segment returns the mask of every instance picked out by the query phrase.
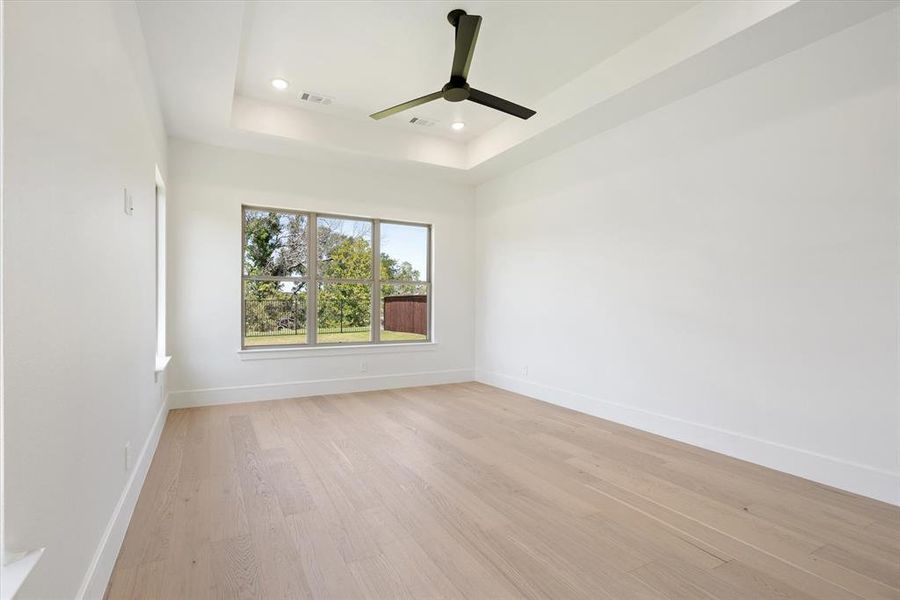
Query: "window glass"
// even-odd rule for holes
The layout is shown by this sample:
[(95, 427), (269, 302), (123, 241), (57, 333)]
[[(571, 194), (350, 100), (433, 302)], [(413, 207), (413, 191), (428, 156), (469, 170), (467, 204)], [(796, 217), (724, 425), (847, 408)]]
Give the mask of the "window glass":
[(305, 277), (308, 263), (308, 216), (304, 214), (254, 209), (244, 209), (244, 233), (243, 274), (258, 276)]
[(322, 279), (372, 279), (372, 221), (318, 216), (317, 229), (318, 272)]
[(382, 284), (381, 291), (381, 328), (380, 337), (381, 341), (423, 341), (427, 340), (428, 324), (428, 301), (427, 284), (402, 284), (396, 285)]
[(428, 228), (424, 226), (389, 223), (380, 223), (380, 232), (381, 280), (425, 281), (427, 277), (428, 243)]
[(245, 280), (243, 304), (244, 308), (244, 346), (253, 346), (295, 344), (307, 344), (307, 283), (297, 281), (271, 281)]
[(317, 343), (355, 343), (371, 341), (371, 286), (364, 284), (341, 284), (321, 283), (319, 287), (317, 298)]

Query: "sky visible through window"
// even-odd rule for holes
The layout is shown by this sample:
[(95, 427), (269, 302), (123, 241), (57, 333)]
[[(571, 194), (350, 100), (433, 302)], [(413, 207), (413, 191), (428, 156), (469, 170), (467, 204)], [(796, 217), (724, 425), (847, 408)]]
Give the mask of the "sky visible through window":
[(405, 225), (390, 223), (381, 223), (381, 253), (386, 254), (402, 262), (409, 262), (419, 274), (419, 280), (425, 280), (427, 276), (428, 231), (426, 227), (410, 225)]

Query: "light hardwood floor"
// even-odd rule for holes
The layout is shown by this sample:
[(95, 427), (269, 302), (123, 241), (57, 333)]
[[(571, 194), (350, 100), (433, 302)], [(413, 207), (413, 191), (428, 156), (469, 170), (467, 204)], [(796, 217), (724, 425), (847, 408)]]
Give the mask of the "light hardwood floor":
[(900, 599), (900, 509), (895, 507), (480, 384), (472, 383), (171, 411), (106, 594), (111, 598), (409, 598), (762, 599)]

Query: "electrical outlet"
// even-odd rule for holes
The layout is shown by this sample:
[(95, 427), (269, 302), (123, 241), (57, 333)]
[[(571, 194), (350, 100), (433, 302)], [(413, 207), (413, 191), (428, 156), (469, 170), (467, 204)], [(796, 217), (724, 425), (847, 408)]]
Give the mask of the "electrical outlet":
[(527, 365), (524, 365), (522, 369), (522, 375), (526, 377), (528, 376), (529, 369)]
[(131, 456), (130, 441), (125, 444), (124, 450), (125, 470), (128, 471), (131, 469)]
[(368, 370), (368, 365), (366, 361), (361, 361), (360, 366), (360, 372), (365, 374)]

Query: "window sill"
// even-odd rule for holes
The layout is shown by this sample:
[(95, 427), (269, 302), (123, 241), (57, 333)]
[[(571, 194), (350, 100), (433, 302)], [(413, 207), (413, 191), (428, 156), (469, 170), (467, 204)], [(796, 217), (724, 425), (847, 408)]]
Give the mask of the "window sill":
[(155, 366), (155, 373), (159, 374), (165, 371), (172, 358), (171, 356), (157, 356)]
[(5, 600), (12, 600), (44, 552), (44, 548), (41, 549), (26, 553), (22, 556), (3, 565), (0, 569), (0, 599)]
[(244, 349), (237, 352), (242, 361), (253, 360), (273, 360), (297, 358), (315, 358), (327, 356), (337, 356), (375, 354), (430, 351), (436, 348), (437, 342), (405, 342), (405, 343), (338, 345), (302, 347), (274, 348)]

